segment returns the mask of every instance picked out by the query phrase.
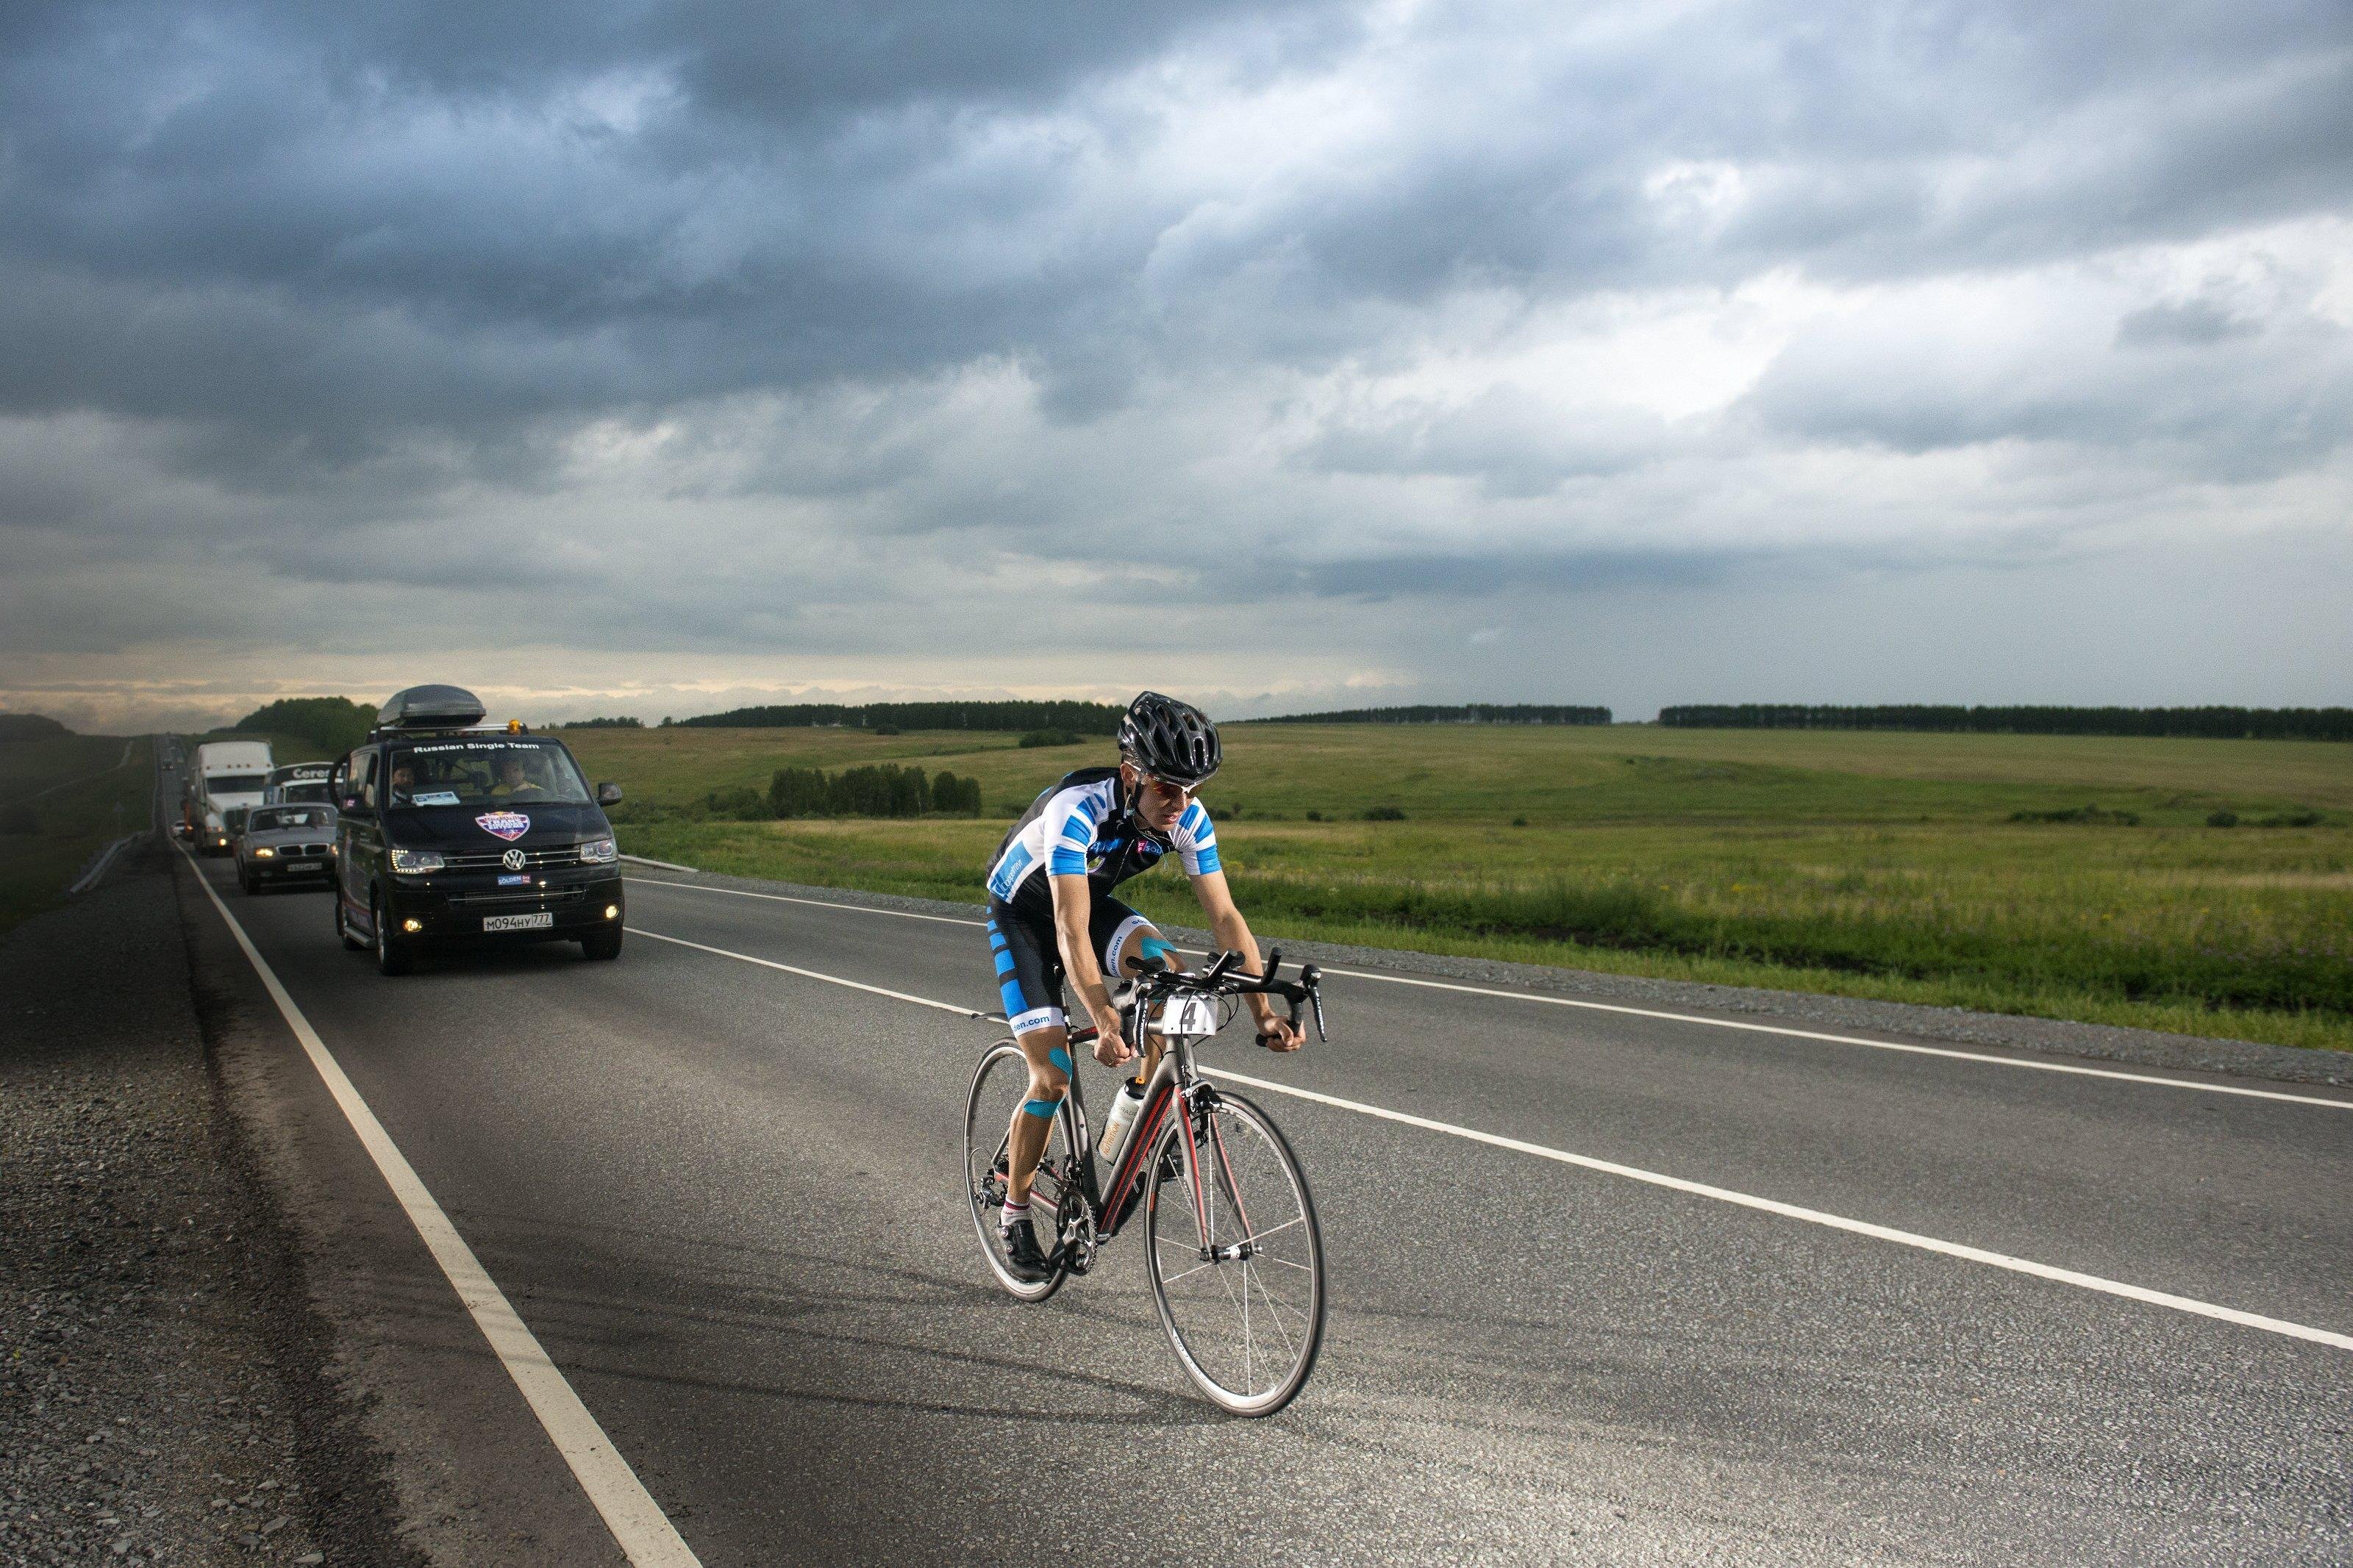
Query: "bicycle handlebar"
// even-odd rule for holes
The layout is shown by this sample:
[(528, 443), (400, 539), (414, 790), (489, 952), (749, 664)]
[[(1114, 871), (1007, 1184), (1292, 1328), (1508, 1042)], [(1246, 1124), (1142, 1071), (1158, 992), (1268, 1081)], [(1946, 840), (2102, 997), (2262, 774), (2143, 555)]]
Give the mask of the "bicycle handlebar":
[(1321, 970), (1314, 963), (1302, 965), (1298, 981), (1283, 981), (1276, 977), (1281, 965), (1280, 949), (1270, 950), (1264, 974), (1236, 973), (1242, 954), (1230, 951), (1219, 952), (1206, 969), (1195, 972), (1174, 971), (1160, 958), (1133, 958), (1127, 962), (1136, 976), (1137, 1002), (1184, 992), (1219, 996), (1260, 994), (1280, 997), (1289, 1004), (1289, 1024), (1297, 1029), (1303, 1008), (1312, 1008), (1319, 1041), (1329, 1042), (1320, 994)]

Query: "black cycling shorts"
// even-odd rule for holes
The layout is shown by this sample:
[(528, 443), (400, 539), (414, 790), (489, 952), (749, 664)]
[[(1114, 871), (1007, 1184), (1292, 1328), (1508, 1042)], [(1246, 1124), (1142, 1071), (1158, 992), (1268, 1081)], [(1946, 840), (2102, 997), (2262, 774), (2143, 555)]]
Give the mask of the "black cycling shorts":
[[(988, 905), (987, 931), (1004, 1012), (1016, 1035), (1065, 1024), (1063, 988), (1066, 977), (1049, 899), (1023, 899), (1018, 905), (992, 897)], [(1134, 927), (1150, 923), (1123, 901), (1099, 889), (1092, 891), (1088, 936), (1107, 984), (1117, 982), (1117, 953)]]

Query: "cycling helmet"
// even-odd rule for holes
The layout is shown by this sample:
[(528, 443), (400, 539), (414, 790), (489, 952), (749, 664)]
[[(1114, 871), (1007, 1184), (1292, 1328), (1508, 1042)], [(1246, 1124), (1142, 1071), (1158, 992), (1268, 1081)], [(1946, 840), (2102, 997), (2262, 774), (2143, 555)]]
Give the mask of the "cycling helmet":
[(1189, 789), (1205, 782), (1219, 769), (1223, 752), (1217, 729), (1197, 708), (1159, 693), (1147, 690), (1134, 699), (1121, 722), (1117, 737), (1122, 758), (1157, 779)]

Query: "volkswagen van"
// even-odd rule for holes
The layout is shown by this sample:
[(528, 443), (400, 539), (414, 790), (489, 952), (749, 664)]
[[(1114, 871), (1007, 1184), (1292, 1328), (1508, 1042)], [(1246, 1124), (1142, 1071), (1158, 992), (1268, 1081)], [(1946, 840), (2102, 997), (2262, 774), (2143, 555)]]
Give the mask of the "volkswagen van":
[(335, 932), (348, 948), (371, 950), (383, 973), (405, 973), (420, 951), (554, 940), (578, 941), (591, 959), (617, 959), (622, 945), (624, 900), (613, 829), (601, 808), (622, 798), (618, 785), (604, 782), (591, 790), (568, 748), (558, 738), (531, 734), (521, 723), (485, 727), (483, 704), (460, 688), (425, 685), (405, 689), (385, 704), (367, 740), (333, 764), (329, 783), (337, 820)]

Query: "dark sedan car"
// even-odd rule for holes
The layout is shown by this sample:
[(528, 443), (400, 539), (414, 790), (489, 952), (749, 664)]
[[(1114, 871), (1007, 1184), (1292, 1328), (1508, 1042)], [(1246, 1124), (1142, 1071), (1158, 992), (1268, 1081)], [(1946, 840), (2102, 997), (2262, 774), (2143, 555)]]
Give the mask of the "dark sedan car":
[(265, 886), (296, 884), (332, 888), (336, 810), (325, 805), (263, 805), (247, 811), (233, 849), (240, 885), (248, 893), (258, 893)]

